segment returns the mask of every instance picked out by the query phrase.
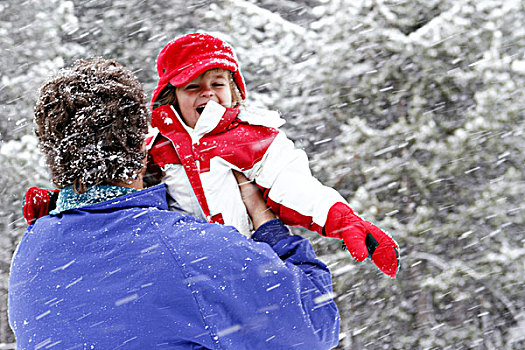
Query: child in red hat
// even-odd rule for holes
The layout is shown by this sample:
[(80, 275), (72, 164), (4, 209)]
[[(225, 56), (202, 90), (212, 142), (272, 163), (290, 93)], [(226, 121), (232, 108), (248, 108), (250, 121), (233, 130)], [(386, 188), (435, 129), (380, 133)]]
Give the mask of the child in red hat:
[(242, 106), (247, 92), (238, 61), (231, 46), (217, 37), (204, 33), (193, 33), (174, 39), (163, 48), (157, 59), (158, 84), (152, 96), (152, 125), (157, 132), (149, 140), (149, 152), (153, 164), (162, 170), (162, 180), (167, 186), (174, 205), (208, 221), (234, 226), (249, 237), (251, 230), (250, 219), (243, 204), (235, 174), (241, 173), (260, 187), (269, 206), (286, 224), (305, 227), (328, 237), (342, 239), (355, 260), (361, 261), (368, 257), (388, 276), (395, 277), (399, 266), (399, 247), (391, 237), (374, 225), (358, 217), (338, 192), (323, 185), (311, 175), (306, 155), (302, 150), (298, 150), (279, 128), (284, 122), (276, 112), (250, 109)]

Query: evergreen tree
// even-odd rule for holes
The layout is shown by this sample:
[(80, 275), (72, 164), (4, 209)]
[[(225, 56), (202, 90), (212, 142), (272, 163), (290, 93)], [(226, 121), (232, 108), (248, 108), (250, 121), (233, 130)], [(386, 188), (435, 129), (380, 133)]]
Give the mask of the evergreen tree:
[[(518, 193), (523, 193), (523, 90), (519, 45), (524, 40), (520, 22), (525, 10), (519, 3), (475, 2), (441, 2), (438, 9), (426, 3), (416, 6), (425, 20), (423, 25), (412, 25), (396, 18), (404, 8), (376, 1), (344, 3), (329, 9), (321, 21), (328, 39), (318, 50), (320, 72), (326, 82), (320, 95), (325, 96), (326, 113), (306, 116), (305, 134), (312, 134), (313, 163), (318, 175), (328, 184), (338, 188), (365, 217), (375, 218), (382, 227), (393, 230), (402, 247), (404, 268), (397, 281), (377, 281), (377, 275), (364, 267), (335, 269), (339, 303), (348, 302), (342, 309), (344, 338), (346, 347), (444, 348), (452, 344), (459, 348), (491, 348), (518, 347), (524, 340), (511, 331), (523, 323), (523, 283), (519, 277), (523, 270), (523, 214)], [(346, 265), (341, 259), (329, 259), (339, 266)], [(312, 125), (323, 132), (313, 134)], [(317, 72), (313, 70), (310, 81), (314, 81)]]
[(62, 67), (69, 58), (76, 55), (83, 55), (84, 51), (77, 45), (64, 40), (70, 32), (76, 31), (77, 19), (74, 15), (72, 5), (69, 1), (61, 0), (51, 0), (46, 2), (32, 1), (24, 6), (17, 2), (11, 1), (1, 1), (0, 6), (0, 64), (2, 68), (2, 76), (0, 92), (0, 112), (3, 116), (0, 120), (0, 140), (18, 139), (23, 135), (31, 132), (32, 110), (38, 88), (50, 73)]

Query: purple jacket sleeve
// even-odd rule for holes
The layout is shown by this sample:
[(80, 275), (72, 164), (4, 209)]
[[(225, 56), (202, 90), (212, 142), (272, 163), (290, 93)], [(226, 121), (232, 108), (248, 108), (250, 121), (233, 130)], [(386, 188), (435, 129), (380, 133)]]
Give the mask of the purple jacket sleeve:
[[(252, 239), (269, 244), (275, 252), (286, 264), (289, 269), (300, 278), (303, 286), (302, 295), (302, 300), (306, 311), (321, 341), (326, 341), (326, 345), (334, 346), (338, 344), (339, 324), (339, 316), (336, 305), (332, 298), (333, 294), (331, 275), (326, 265), (318, 259), (311, 244), (306, 238), (290, 234), (289, 230), (278, 218), (264, 224), (252, 235)], [(321, 314), (314, 311), (322, 308), (325, 312)]]
[[(200, 343), (203, 347), (233, 349), (330, 349), (338, 344), (340, 316), (332, 296), (332, 283), (330, 273), (325, 264), (318, 260), (309, 241), (299, 236), (292, 236), (280, 220), (275, 219), (261, 226), (250, 239), (238, 233), (233, 227), (204, 224), (183, 231), (192, 233), (187, 239), (169, 240), (189, 289), (194, 298), (204, 323), (203, 335)], [(195, 245), (199, 247), (196, 252)]]

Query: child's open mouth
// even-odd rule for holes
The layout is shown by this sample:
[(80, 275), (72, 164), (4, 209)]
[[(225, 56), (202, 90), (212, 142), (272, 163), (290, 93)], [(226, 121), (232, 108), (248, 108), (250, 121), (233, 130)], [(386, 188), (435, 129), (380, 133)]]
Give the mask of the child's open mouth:
[(200, 115), (201, 115), (205, 107), (205, 105), (201, 106), (200, 106), (196, 108), (197, 113)]

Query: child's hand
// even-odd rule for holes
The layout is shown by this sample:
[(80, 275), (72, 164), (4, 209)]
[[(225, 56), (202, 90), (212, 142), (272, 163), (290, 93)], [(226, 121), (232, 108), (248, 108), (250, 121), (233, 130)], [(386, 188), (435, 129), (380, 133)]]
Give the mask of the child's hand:
[(24, 217), (29, 225), (33, 224), (37, 219), (41, 217), (49, 214), (49, 212), (55, 208), (58, 195), (59, 191), (58, 189), (44, 189), (36, 187), (32, 187), (27, 190), (25, 197), (25, 200), (23, 208), (23, 213)]
[(352, 256), (356, 261), (360, 262), (369, 257), (376, 266), (385, 274), (395, 279), (399, 266), (399, 247), (395, 241), (386, 233), (376, 226), (362, 219), (354, 213), (350, 207), (342, 203), (336, 203), (330, 210), (328, 214), (327, 221), (323, 230), (324, 234), (329, 237), (342, 239)]
[(257, 228), (266, 222), (276, 218), (275, 214), (269, 209), (258, 187), (249, 181), (241, 172), (233, 171), (240, 188), (242, 198), (255, 229)]

